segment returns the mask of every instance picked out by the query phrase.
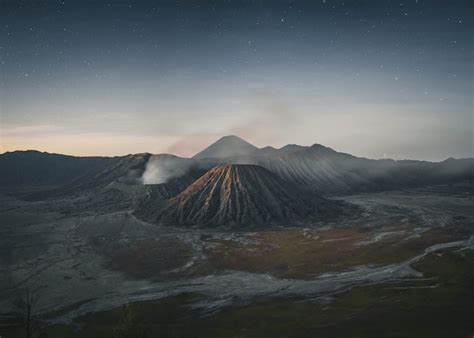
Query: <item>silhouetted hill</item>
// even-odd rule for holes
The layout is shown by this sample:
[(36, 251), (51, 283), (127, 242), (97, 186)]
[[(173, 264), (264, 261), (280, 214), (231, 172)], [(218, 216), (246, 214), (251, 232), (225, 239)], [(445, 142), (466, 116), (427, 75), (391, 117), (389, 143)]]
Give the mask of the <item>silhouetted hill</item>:
[(78, 157), (28, 150), (30, 151), (20, 151), (8, 152), (0, 155), (0, 186), (8, 187), (17, 186), (51, 186), (64, 184), (70, 182), (95, 169), (113, 161), (113, 158), (103, 157)]

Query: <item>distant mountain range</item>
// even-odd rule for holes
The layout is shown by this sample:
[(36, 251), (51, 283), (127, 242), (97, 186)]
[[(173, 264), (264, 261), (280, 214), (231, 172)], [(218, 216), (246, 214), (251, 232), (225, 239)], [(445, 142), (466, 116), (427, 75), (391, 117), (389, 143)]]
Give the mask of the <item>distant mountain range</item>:
[[(258, 148), (236, 136), (225, 136), (191, 158), (183, 158), (167, 154), (154, 155), (146, 153), (129, 155), (118, 157), (78, 157), (34, 151), (22, 151), (8, 152), (0, 155), (0, 187), (36, 186), (60, 186), (70, 191), (79, 191), (83, 189), (105, 187), (114, 182), (127, 185), (155, 183), (165, 183), (167, 177), (159, 178), (155, 175), (164, 175), (164, 171), (175, 178), (189, 174), (194, 177), (217, 165), (230, 164), (252, 164), (262, 166), (286, 181), (324, 195), (347, 194), (364, 191), (375, 191), (458, 181), (472, 179), (474, 159), (450, 159), (440, 162), (432, 162), (409, 160), (396, 161), (388, 159), (378, 160), (366, 159), (335, 151), (330, 148), (317, 144), (310, 146), (288, 145), (278, 149), (271, 147)], [(154, 166), (157, 168), (155, 173), (149, 168)]]
[(158, 223), (170, 223), (182, 225), (227, 225), (243, 223), (279, 223), (291, 220), (297, 222), (320, 217), (331, 212), (322, 213), (321, 206), (327, 211), (337, 209), (335, 204), (321, 197), (364, 192), (371, 192), (459, 182), (468, 180), (472, 182), (474, 159), (450, 159), (440, 162), (432, 162), (409, 160), (374, 160), (352, 156), (318, 144), (310, 146), (288, 145), (278, 149), (271, 147), (258, 148), (236, 136), (225, 136), (190, 158), (183, 158), (168, 154), (153, 155), (146, 153), (115, 157), (78, 157), (29, 151), (10, 152), (0, 155), (0, 188), (14, 192), (30, 188), (37, 191), (22, 197), (36, 199), (57, 198), (88, 195), (92, 204), (100, 206), (111, 201), (122, 208), (128, 206), (144, 217)]

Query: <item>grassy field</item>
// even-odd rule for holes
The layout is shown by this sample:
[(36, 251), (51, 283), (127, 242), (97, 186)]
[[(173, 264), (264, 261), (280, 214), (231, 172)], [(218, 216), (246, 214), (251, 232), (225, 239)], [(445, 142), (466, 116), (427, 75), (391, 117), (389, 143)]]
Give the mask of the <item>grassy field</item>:
[[(261, 231), (246, 236), (244, 241), (209, 238), (204, 240), (204, 259), (196, 261), (189, 269), (175, 271), (193, 258), (193, 252), (189, 246), (172, 238), (164, 240), (142, 240), (131, 246), (113, 248), (109, 255), (110, 259), (109, 268), (123, 272), (130, 278), (155, 280), (194, 277), (226, 270), (234, 270), (269, 274), (279, 277), (304, 279), (311, 278), (322, 273), (339, 271), (359, 265), (371, 264), (376, 265), (398, 263), (419, 254), (427, 247), (433, 244), (453, 241), (468, 238), (471, 230), (459, 225), (449, 227), (429, 229), (420, 236), (412, 236), (414, 225), (396, 225), (371, 230), (349, 227), (320, 230), (298, 228)], [(372, 242), (374, 235), (384, 234), (382, 238)]]
[(412, 229), (398, 225), (393, 227), (384, 227), (383, 231), (390, 234), (375, 242), (363, 245), (364, 241), (369, 241), (375, 233), (351, 228), (338, 228), (321, 231), (304, 231), (297, 229), (257, 232), (253, 237), (257, 244), (245, 245), (229, 241), (218, 241), (216, 246), (206, 252), (211, 268), (217, 271), (226, 269), (265, 273), (269, 273), (278, 277), (301, 278), (308, 278), (326, 272), (343, 270), (357, 265), (372, 264), (385, 264), (398, 263), (423, 252), (425, 248), (433, 244), (454, 241), (469, 237), (469, 231), (460, 227), (434, 228), (426, 232), (421, 236), (407, 239), (410, 235), (399, 232), (405, 230), (409, 233)]
[[(200, 317), (187, 306), (202, 296), (195, 294), (185, 294), (154, 301), (140, 302), (108, 311), (92, 314), (76, 319), (72, 325), (53, 325), (42, 330), (51, 338), (64, 337), (90, 337), (94, 338), (121, 337), (172, 337), (215, 338), (316, 337), (361, 337), (440, 338), (471, 337), (474, 332), (474, 290), (471, 285), (474, 278), (474, 253), (471, 249), (458, 252), (447, 252), (429, 255), (414, 267), (423, 273), (426, 278), (405, 282), (395, 282), (357, 287), (332, 296), (333, 300), (329, 303), (309, 302), (299, 299), (261, 299), (247, 306), (230, 308), (208, 317)], [(20, 328), (11, 328), (0, 333), (4, 337), (21, 337)]]

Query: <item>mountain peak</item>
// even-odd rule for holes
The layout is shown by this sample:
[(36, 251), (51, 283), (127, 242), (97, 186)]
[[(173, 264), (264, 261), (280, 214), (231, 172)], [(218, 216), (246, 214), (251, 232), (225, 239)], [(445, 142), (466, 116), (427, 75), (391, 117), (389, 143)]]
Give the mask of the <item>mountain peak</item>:
[(211, 158), (225, 158), (237, 156), (242, 156), (249, 155), (255, 152), (258, 148), (239, 137), (234, 135), (229, 135), (221, 138), (200, 152), (192, 157), (196, 159)]
[(238, 136), (236, 135), (227, 135), (222, 137), (218, 140), (216, 142), (227, 140), (232, 141), (245, 142), (247, 142)]

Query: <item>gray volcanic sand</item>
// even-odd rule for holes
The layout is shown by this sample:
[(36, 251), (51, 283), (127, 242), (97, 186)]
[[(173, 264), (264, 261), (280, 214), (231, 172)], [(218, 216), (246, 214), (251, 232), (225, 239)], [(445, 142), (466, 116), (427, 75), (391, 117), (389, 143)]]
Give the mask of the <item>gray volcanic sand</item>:
[[(277, 278), (268, 274), (239, 271), (214, 271), (207, 273), (187, 273), (207, 260), (203, 249), (209, 246), (209, 240), (224, 239), (245, 244), (249, 239), (246, 233), (227, 230), (205, 230), (158, 226), (138, 220), (129, 211), (96, 213), (84, 212), (68, 213), (72, 200), (28, 202), (0, 194), (0, 316), (7, 317), (14, 309), (12, 302), (27, 288), (39, 295), (37, 310), (44, 313), (71, 306), (71, 310), (55, 320), (67, 321), (84, 313), (106, 309), (132, 301), (159, 298), (187, 291), (200, 293), (207, 297), (193, 305), (202, 312), (214, 312), (225, 306), (248, 303), (256, 297), (284, 296), (314, 299), (357, 285), (396, 279), (423, 277), (409, 265), (424, 255), (423, 254), (398, 264), (382, 266), (355, 266), (345, 271), (328, 273), (305, 280)], [(474, 205), (471, 195), (464, 189), (439, 187), (435, 188), (358, 195), (342, 198), (348, 202), (359, 205), (365, 210), (358, 218), (324, 226), (359, 226), (369, 231), (370, 239), (357, 245), (369, 245), (392, 235), (402, 236), (402, 240), (424, 235), (430, 228), (461, 225), (468, 228), (473, 234)], [(156, 270), (153, 279), (126, 274), (127, 262), (118, 267), (114, 265), (114, 258), (128, 252), (146, 256), (151, 254), (156, 258), (151, 265), (142, 268)], [(427, 248), (426, 253), (446, 247), (473, 247), (473, 240), (467, 236), (463, 240)], [(393, 231), (393, 224), (409, 224), (418, 226), (397, 231)], [(158, 243), (151, 252), (146, 245), (151, 241)], [(384, 230), (387, 225), (391, 226), (390, 230)]]

